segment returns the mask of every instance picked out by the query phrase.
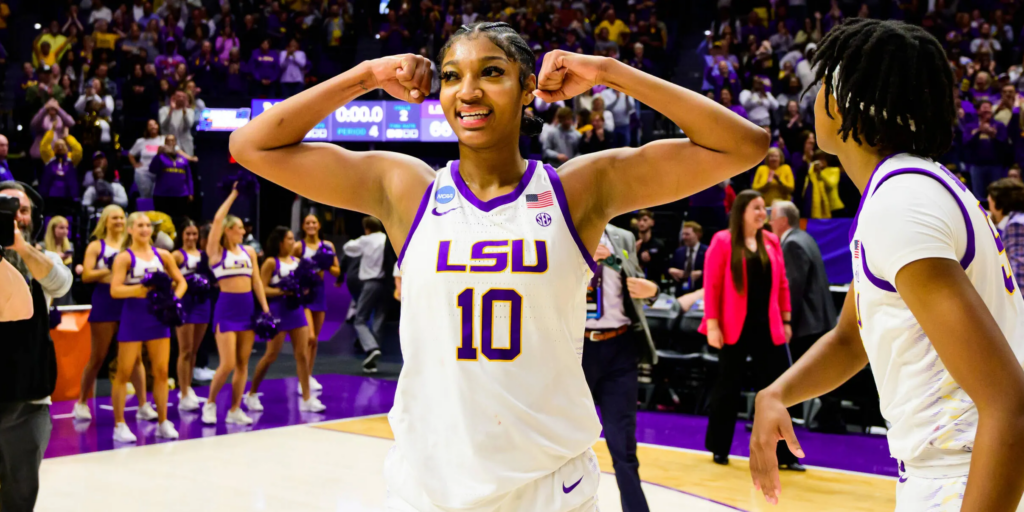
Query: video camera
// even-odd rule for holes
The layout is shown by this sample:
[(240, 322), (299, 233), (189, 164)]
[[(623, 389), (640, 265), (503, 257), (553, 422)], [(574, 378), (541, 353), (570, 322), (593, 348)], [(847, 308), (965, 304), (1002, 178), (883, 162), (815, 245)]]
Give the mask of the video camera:
[(0, 254), (2, 254), (2, 248), (10, 246), (14, 244), (14, 231), (15, 221), (17, 213), (20, 208), (20, 199), (4, 195), (0, 195)]

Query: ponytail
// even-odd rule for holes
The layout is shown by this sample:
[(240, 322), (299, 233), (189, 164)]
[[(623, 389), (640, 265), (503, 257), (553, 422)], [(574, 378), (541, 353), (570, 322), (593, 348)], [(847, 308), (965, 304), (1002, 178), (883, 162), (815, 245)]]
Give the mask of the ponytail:
[(543, 130), (544, 122), (541, 118), (530, 115), (528, 115), (524, 107), (521, 119), (520, 134), (525, 136), (532, 137), (539, 136)]

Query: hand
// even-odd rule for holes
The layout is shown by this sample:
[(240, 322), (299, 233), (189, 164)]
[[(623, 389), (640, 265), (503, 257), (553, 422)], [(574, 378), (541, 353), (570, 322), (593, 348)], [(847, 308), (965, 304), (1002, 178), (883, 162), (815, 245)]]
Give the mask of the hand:
[(770, 391), (766, 390), (757, 394), (755, 402), (755, 415), (750, 444), (750, 458), (749, 465), (754, 486), (763, 493), (768, 503), (777, 504), (781, 489), (776, 452), (778, 441), (785, 439), (791, 452), (799, 458), (805, 456), (795, 435), (791, 417), (779, 398)]
[(821, 20), (822, 19), (822, 15), (820, 11), (816, 11), (814, 14), (814, 18), (817, 20)]
[(626, 283), (631, 298), (636, 299), (645, 299), (656, 296), (659, 291), (658, 285), (653, 282), (642, 278), (627, 277)]
[(647, 263), (651, 261), (650, 255), (648, 251), (643, 251), (640, 255), (640, 259), (645, 263)]
[(721, 349), (724, 345), (724, 336), (719, 327), (712, 327), (708, 326), (707, 333), (708, 344), (712, 347), (717, 349)]
[(599, 84), (603, 76), (605, 65), (610, 62), (609, 58), (583, 55), (556, 50), (545, 55), (538, 79), (537, 89), (533, 94), (548, 103), (570, 99), (590, 89)]
[(374, 83), (366, 84), (367, 93), (370, 87), (383, 89), (394, 98), (412, 103), (422, 103), (430, 91), (430, 86), (433, 73), (429, 60), (421, 56), (409, 54), (385, 57), (368, 62)]
[(565, 162), (569, 159), (567, 155), (563, 154), (558, 154), (557, 158), (560, 162), (564, 163)]
[(675, 268), (669, 268), (668, 271), (669, 273), (675, 280), (680, 281), (684, 279), (685, 273), (683, 270)]
[(74, 271), (76, 275), (82, 275), (84, 271), (84, 266), (81, 264), (79, 264), (75, 266)]
[(691, 279), (695, 281), (700, 280), (702, 277), (703, 271), (699, 270), (693, 270), (691, 274)]
[(606, 246), (602, 244), (603, 245), (599, 245), (594, 255), (595, 261), (601, 261), (607, 258), (612, 255), (612, 251)]
[(787, 343), (791, 340), (793, 336), (791, 324), (787, 323), (784, 323), (784, 328), (785, 338)]

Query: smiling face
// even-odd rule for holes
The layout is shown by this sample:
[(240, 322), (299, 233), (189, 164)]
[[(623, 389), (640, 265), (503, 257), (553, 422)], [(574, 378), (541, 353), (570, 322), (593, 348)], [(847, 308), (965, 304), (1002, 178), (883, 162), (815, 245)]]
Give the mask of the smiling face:
[(106, 225), (107, 232), (117, 236), (118, 236), (125, 231), (126, 218), (124, 212), (119, 208), (118, 208), (111, 211), (107, 218)]
[(317, 236), (320, 229), (320, 224), (316, 216), (312, 215), (307, 215), (303, 222), (303, 231), (307, 236), (312, 237)]
[(244, 239), (245, 233), (245, 229), (241, 220), (236, 219), (226, 227), (224, 233), (229, 244), (237, 246), (241, 244)]
[(132, 224), (129, 228), (129, 232), (134, 242), (149, 244), (150, 242), (153, 231), (152, 223), (147, 215), (137, 215), (133, 220)]
[(68, 225), (66, 221), (56, 222), (53, 229), (54, 238), (59, 242), (61, 242), (67, 238), (68, 229)]
[(766, 206), (763, 197), (757, 197), (749, 202), (746, 209), (744, 212), (744, 221), (745, 227), (749, 227), (751, 228), (764, 226), (767, 218)]
[(520, 65), (509, 58), (503, 50), (489, 40), (487, 36), (478, 33), (464, 36), (457, 40), (444, 55), (440, 71), (441, 79), (440, 100), (448, 122), (453, 128), (461, 144), (475, 148), (488, 148), (507, 143), (518, 138), (523, 107), (533, 100), (532, 90), (536, 88), (536, 77), (532, 74), (527, 78), (525, 87), (520, 85)]
[(183, 247), (187, 250), (192, 250), (196, 248), (199, 237), (199, 228), (193, 225), (185, 228), (182, 234), (182, 239)]
[(280, 246), (279, 256), (286, 256), (292, 253), (295, 243), (295, 238), (293, 233), (289, 230), (282, 239)]

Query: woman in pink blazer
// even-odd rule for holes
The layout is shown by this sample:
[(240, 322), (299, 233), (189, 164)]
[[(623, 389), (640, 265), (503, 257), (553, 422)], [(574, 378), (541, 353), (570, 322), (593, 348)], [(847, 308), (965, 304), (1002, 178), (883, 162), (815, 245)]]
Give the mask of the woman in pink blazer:
[[(747, 190), (738, 194), (730, 215), (729, 229), (717, 233), (713, 238), (705, 259), (705, 317), (698, 331), (707, 335), (709, 344), (719, 350), (719, 377), (711, 397), (711, 408), (705, 444), (717, 464), (727, 464), (734, 433), (740, 395), (747, 367), (747, 356), (752, 358), (756, 390), (766, 388), (790, 366), (787, 342), (791, 336), (789, 287), (780, 242), (774, 234), (764, 230), (767, 215), (765, 201), (757, 191)], [(804, 470), (783, 442), (778, 447), (779, 467), (800, 471)]]

